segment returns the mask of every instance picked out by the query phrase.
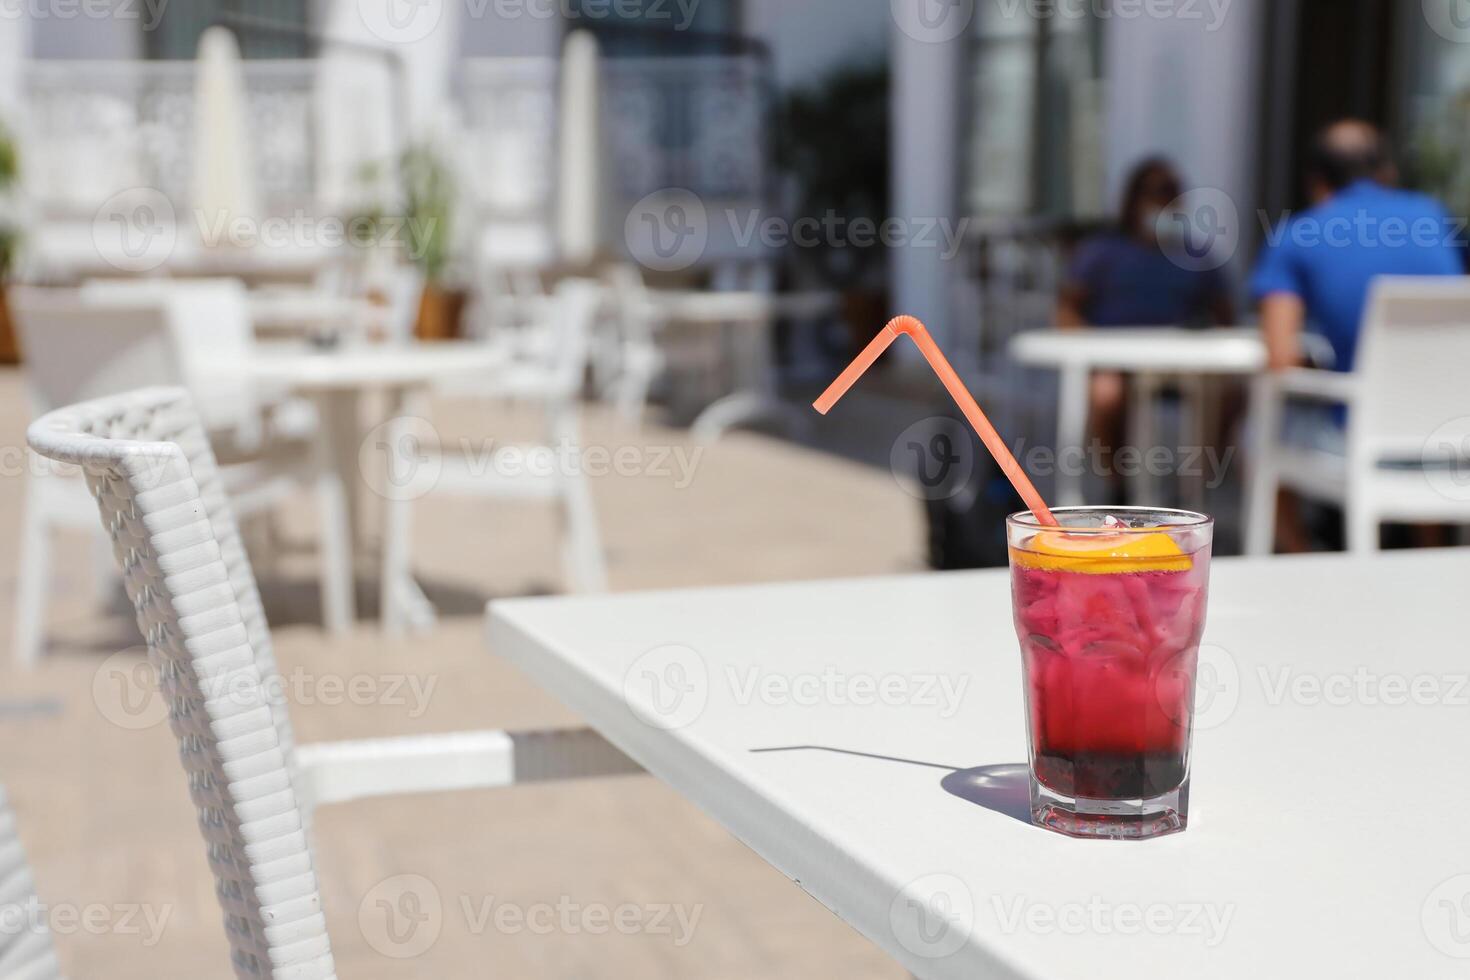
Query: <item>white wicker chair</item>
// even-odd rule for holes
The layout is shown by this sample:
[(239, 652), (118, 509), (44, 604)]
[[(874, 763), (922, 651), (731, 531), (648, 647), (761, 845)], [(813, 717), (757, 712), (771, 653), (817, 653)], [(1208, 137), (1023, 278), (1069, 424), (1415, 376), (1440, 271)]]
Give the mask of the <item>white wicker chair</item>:
[(62, 976), (49, 933), (42, 922), (34, 921), (34, 910), (40, 908), (24, 850), (19, 839), (13, 814), (9, 807), (5, 788), (0, 785), (0, 925), (0, 977), (10, 980), (57, 980)]
[(213, 457), (187, 393), (179, 389), (149, 389), (61, 409), (36, 421), (27, 432), (31, 447), (43, 456), (79, 465), (99, 505), (163, 691), (209, 854), (237, 977), (324, 978), (335, 975), (307, 833), (311, 807), (368, 796), (474, 787), (638, 771), (633, 762), (588, 731), (515, 734), (498, 731), (295, 747), (255, 580), (220, 483)]

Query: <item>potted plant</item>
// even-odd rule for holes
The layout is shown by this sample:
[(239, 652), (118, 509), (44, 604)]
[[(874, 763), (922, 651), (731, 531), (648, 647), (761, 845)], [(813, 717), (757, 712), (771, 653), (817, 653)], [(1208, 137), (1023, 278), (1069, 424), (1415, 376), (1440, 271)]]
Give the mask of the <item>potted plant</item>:
[(18, 149), (10, 131), (0, 123), (0, 363), (13, 364), (19, 362), (19, 351), (5, 296), (5, 285), (14, 262), (20, 239), (18, 208), (15, 198), (19, 175)]
[(453, 177), (447, 164), (430, 145), (418, 144), (407, 149), (400, 160), (406, 238), (411, 258), (423, 271), (424, 283), (416, 332), (422, 340), (440, 340), (457, 336), (464, 299), (463, 292), (445, 286), (445, 276), (449, 263), (452, 239), (451, 216), (455, 193)]

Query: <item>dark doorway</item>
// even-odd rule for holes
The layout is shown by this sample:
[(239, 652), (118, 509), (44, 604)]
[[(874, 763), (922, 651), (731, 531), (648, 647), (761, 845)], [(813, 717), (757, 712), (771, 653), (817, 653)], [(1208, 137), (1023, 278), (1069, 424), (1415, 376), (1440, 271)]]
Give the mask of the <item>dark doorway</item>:
[(1262, 185), (1266, 210), (1273, 215), (1307, 204), (1302, 170), (1314, 133), (1325, 123), (1351, 115), (1393, 130), (1393, 58), (1397, 21), (1393, 0), (1278, 0), (1270, 6), (1267, 79), (1263, 117), (1266, 126)]

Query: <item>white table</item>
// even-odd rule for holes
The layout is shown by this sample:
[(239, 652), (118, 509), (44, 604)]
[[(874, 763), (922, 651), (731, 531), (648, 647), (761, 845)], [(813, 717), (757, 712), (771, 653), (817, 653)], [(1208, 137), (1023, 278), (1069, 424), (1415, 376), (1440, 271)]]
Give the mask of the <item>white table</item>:
[(705, 407), (691, 425), (695, 437), (710, 442), (734, 427), (764, 418), (783, 418), (785, 410), (776, 392), (774, 355), (771, 340), (772, 325), (780, 315), (806, 319), (824, 315), (837, 307), (837, 294), (821, 291), (774, 293), (759, 290), (713, 291), (651, 290), (647, 297), (657, 316), (665, 322), (687, 323), (732, 330), (736, 390)]
[[(1017, 335), (1011, 342), (1011, 353), (1021, 364), (1058, 369), (1060, 374), (1056, 453), (1080, 451), (1085, 445), (1088, 416), (1088, 389), (1091, 373), (1100, 370), (1128, 373), (1135, 387), (1135, 430), (1130, 436), (1130, 443), (1143, 449), (1153, 445), (1146, 402), (1159, 375), (1175, 375), (1191, 379), (1185, 390), (1192, 403), (1198, 436), (1203, 436), (1204, 396), (1197, 379), (1214, 375), (1254, 375), (1266, 366), (1266, 349), (1257, 328), (1217, 328), (1198, 330), (1150, 327), (1028, 331)], [(1058, 466), (1056, 496), (1059, 506), (1085, 504), (1081, 467)]]
[[(364, 434), (403, 415), (409, 395), (439, 380), (461, 376), (489, 377), (508, 366), (508, 355), (494, 346), (469, 342), (446, 342), (429, 344), (351, 346), (321, 351), (296, 344), (259, 344), (255, 357), (244, 365), (220, 365), (216, 370), (237, 372), (243, 369), (263, 388), (309, 397), (316, 405), (321, 419), (317, 438), (335, 488), (343, 497), (354, 538), (361, 532), (360, 487), (370, 476), (363, 468), (382, 465), (384, 477), (372, 481), (378, 489), (393, 486), (394, 450), (364, 445)], [(416, 582), (393, 572), (402, 566), (395, 556), (384, 553), (380, 585), (382, 625), (390, 632), (405, 624), (421, 628), (433, 623), (434, 613)], [(390, 499), (383, 500), (384, 548), (398, 538), (387, 525), (395, 517), (393, 505), (409, 502)], [(351, 595), (333, 615), (350, 621), (355, 615)], [(377, 403), (377, 415), (367, 419), (368, 403)], [(383, 397), (369, 399), (374, 392)]]
[[(1108, 978), (1465, 977), (1470, 955), (1470, 870), (1469, 688), (1461, 598), (1470, 587), (1470, 550), (1390, 553), (1370, 559), (1324, 556), (1217, 561), (1204, 648), (1190, 827), (1181, 834), (1144, 842), (1080, 841), (1035, 828), (1026, 821), (1021, 673), (1005, 570), (594, 598), (496, 601), (489, 607), (488, 642), (655, 775), (686, 796), (800, 886), (922, 978)], [(952, 715), (923, 702), (927, 677), (967, 685)], [(908, 703), (859, 704), (861, 680), (907, 686)], [(843, 697), (786, 694), (835, 671)], [(1364, 696), (1337, 703), (1359, 668), (1381, 678)], [(1441, 703), (1392, 704), (1421, 676)]]
[(375, 314), (383, 314), (382, 308), (366, 300), (331, 295), (310, 287), (275, 288), (253, 290), (249, 296), (251, 321), (258, 335), (302, 337), (320, 333), (334, 333), (350, 342), (362, 341), (369, 322)]

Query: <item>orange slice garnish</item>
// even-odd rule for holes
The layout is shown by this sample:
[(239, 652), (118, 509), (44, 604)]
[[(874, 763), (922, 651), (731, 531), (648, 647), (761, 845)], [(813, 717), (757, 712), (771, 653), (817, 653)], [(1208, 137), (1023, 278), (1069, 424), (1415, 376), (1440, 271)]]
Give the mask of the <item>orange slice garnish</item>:
[(1090, 574), (1110, 574), (1152, 571), (1184, 571), (1192, 568), (1192, 560), (1167, 533), (1072, 533), (1041, 530), (1019, 547), (1010, 549), (1013, 563), (1029, 568), (1072, 571)]

